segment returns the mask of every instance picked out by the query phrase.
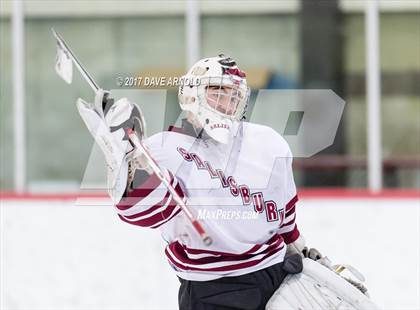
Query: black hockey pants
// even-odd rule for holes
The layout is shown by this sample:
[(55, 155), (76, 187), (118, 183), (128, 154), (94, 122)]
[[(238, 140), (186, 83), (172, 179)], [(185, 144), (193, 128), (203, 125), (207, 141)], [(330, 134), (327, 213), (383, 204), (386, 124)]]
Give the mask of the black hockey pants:
[(283, 262), (258, 271), (243, 275), (234, 277), (225, 277), (209, 281), (191, 281), (180, 279), (181, 284), (178, 297), (179, 306), (179, 310), (264, 310), (266, 304), (273, 294), (278, 288), (287, 274), (298, 273), (302, 271), (302, 258), (297, 254), (287, 257)]

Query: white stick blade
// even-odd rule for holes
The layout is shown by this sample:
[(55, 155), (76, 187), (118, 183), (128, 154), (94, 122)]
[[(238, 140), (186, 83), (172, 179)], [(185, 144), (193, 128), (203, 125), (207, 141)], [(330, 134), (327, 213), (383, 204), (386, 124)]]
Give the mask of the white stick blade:
[(71, 84), (72, 82), (73, 70), (73, 66), (72, 61), (66, 50), (63, 49), (57, 41), (57, 51), (55, 69), (57, 73), (66, 83)]

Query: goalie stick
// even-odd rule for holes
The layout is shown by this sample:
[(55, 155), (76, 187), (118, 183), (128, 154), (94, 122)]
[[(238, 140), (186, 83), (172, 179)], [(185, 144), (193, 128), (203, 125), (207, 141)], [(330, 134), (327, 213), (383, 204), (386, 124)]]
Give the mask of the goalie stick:
[[(52, 33), (56, 40), (58, 46), (74, 64), (83, 77), (95, 93), (99, 90), (99, 86), (84, 68), (75, 55), (68, 46), (64, 40), (54, 29), (55, 28), (51, 28)], [(61, 74), (57, 72), (58, 73), (61, 78)], [(69, 85), (72, 82), (70, 81)]]
[[(167, 179), (162, 170), (143, 144), (135, 131), (130, 128), (125, 129), (132, 145), (140, 150), (145, 156), (153, 171), (166, 187), (189, 220), (194, 228), (201, 238), (204, 244), (207, 246), (211, 245), (212, 241), (211, 237), (207, 235), (207, 234), (199, 220), (195, 218), (190, 208), (185, 203)], [(74, 64), (83, 77), (95, 93), (95, 95), (100, 88), (91, 76), (84, 68), (61, 36), (52, 28), (53, 35), (57, 41), (58, 53), (62, 53), (61, 55), (57, 55), (57, 61), (60, 61), (60, 57), (65, 57), (67, 61), (71, 61), (68, 65)], [(56, 68), (57, 74), (69, 84), (71, 84), (72, 78), (71, 79), (72, 74), (68, 77), (63, 76), (63, 72), (60, 72), (60, 64), (56, 64)], [(112, 98), (105, 98), (105, 101), (113, 103)], [(66, 68), (71, 72), (72, 72), (72, 68)]]

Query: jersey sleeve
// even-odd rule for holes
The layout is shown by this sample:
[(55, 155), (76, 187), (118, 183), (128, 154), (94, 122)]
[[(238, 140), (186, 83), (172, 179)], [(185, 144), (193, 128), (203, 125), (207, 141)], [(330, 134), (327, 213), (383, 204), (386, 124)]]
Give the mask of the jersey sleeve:
[[(152, 174), (138, 186), (128, 191), (121, 201), (115, 206), (119, 217), (123, 221), (133, 225), (152, 228), (157, 228), (174, 218), (181, 210), (173, 198), (172, 194), (168, 190), (161, 180), (154, 174)], [(168, 170), (164, 169), (165, 175), (170, 179), (170, 183), (175, 189), (179, 196), (183, 199), (184, 197), (184, 193), (176, 177)]]
[(299, 237), (300, 233), (297, 227), (296, 222), (296, 205), (298, 198), (295, 184), (293, 174), (292, 165), (293, 157), (289, 148), (285, 159), (286, 163), (286, 172), (285, 179), (286, 177), (285, 185), (286, 183), (285, 189), (286, 199), (285, 214), (284, 219), (280, 227), (279, 232), (287, 245), (293, 242)]

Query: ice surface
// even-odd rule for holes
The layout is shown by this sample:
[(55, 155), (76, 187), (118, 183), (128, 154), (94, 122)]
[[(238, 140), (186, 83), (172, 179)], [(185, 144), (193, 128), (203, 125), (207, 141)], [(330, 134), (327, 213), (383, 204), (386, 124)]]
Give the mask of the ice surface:
[[(164, 243), (160, 238), (158, 231), (132, 226), (120, 221), (110, 206), (75, 206), (73, 202), (55, 202), (1, 201), (1, 309), (177, 309), (177, 292), (179, 283), (165, 259), (163, 252)], [(385, 309), (420, 309), (419, 234), (420, 211), (419, 200), (312, 199), (299, 202), (297, 222), (309, 245), (318, 248), (334, 262), (352, 264), (366, 276), (368, 288), (374, 301)]]

